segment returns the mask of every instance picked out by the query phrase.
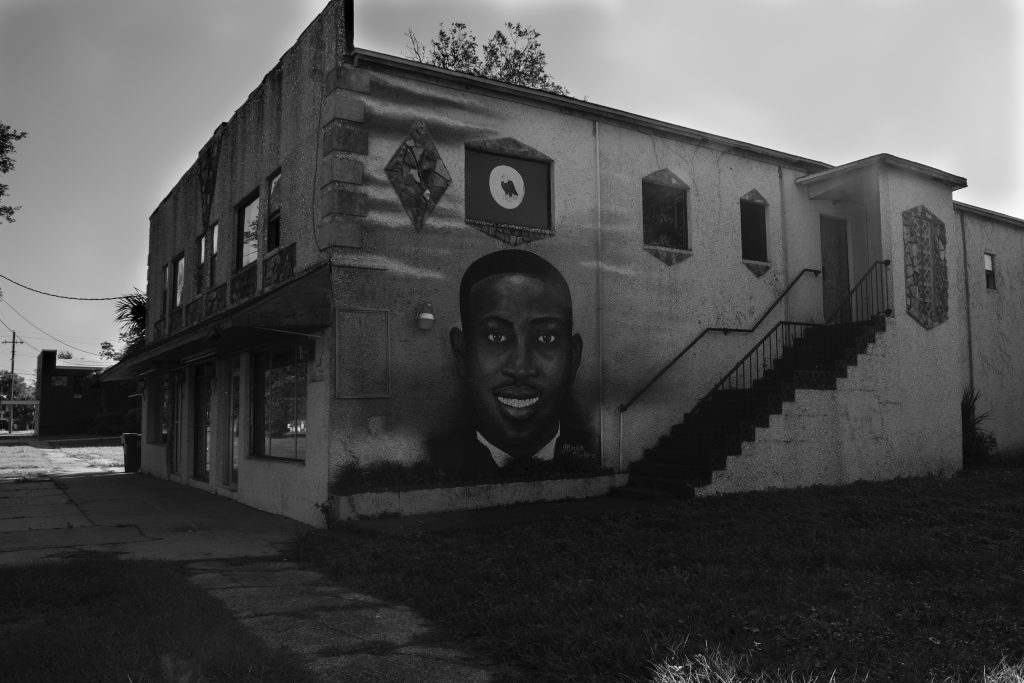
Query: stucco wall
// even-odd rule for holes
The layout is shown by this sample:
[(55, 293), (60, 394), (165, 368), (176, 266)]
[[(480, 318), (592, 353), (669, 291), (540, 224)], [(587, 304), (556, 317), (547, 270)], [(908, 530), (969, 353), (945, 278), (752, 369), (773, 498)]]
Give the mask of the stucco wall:
[[(979, 412), (991, 411), (991, 418), (982, 426), (995, 434), (1001, 455), (1015, 457), (1024, 456), (1024, 230), (1021, 226), (990, 219), (965, 211), (957, 211), (966, 232), (974, 374), (975, 387), (981, 391)], [(985, 286), (984, 253), (995, 255), (996, 287), (993, 291)], [(959, 232), (961, 228), (959, 219), (953, 228)]]
[[(953, 463), (961, 463), (960, 394), (967, 379), (966, 310), (962, 241), (956, 227), (951, 194), (948, 186), (896, 168), (882, 167), (879, 173), (880, 205), (883, 256), (891, 261), (892, 299), (895, 319), (892, 334), (896, 361), (893, 368), (892, 399), (900, 403), (896, 448), (920, 451), (920, 457), (926, 461), (938, 457)], [(945, 224), (946, 247), (945, 258), (948, 282), (948, 319), (927, 330), (908, 315), (902, 212), (923, 204)]]
[(928, 429), (921, 429), (908, 417), (918, 410), (915, 396), (905, 390), (904, 383), (908, 381), (901, 360), (900, 340), (907, 324), (917, 324), (905, 318), (889, 319), (888, 327), (859, 359), (858, 366), (848, 368), (848, 377), (838, 379), (836, 391), (797, 390), (794, 402), (783, 404), (783, 414), (770, 417), (770, 428), (756, 428), (755, 441), (744, 443), (742, 455), (728, 457), (726, 470), (714, 472), (712, 484), (696, 489), (699, 495), (822, 484), (837, 485), (862, 480), (881, 480), (932, 473), (948, 475), (960, 468), (959, 454), (938, 446)]
[[(572, 291), (575, 327), (583, 339), (583, 360), (575, 385), (576, 405), (587, 428), (596, 433), (602, 425), (604, 464), (618, 467), (618, 407), (706, 326), (747, 327), (760, 316), (787, 284), (781, 191), (794, 206), (803, 190), (788, 188), (797, 173), (775, 164), (607, 123), (600, 123), (601, 262), (602, 366), (598, 359), (597, 194), (595, 122), (541, 107), (377, 71), (370, 74), (369, 94), (361, 95), (370, 136), (361, 191), (369, 197), (362, 249), (332, 249), (335, 303), (338, 308), (378, 308), (391, 310), (392, 397), (333, 400), (331, 410), (332, 468), (354, 461), (364, 465), (385, 458), (410, 462), (425, 455), (425, 440), (456, 429), (464, 412), (448, 339), (449, 328), (459, 325), (458, 283), (467, 266), (479, 256), (508, 247), (465, 222), (465, 143), (511, 137), (553, 158), (553, 236), (518, 247), (542, 255), (564, 274)], [(706, 338), (626, 413), (622, 465), (627, 465), (695, 403), (756, 340), (757, 335), (715, 335)], [(415, 231), (383, 169), (416, 122), (424, 122), (453, 181), (421, 231)], [(665, 168), (688, 184), (691, 256), (671, 266), (644, 251), (640, 179)], [(770, 269), (758, 278), (741, 260), (740, 198), (754, 189), (766, 199)], [(820, 286), (807, 277), (793, 290), (794, 310), (801, 316), (821, 316)], [(818, 231), (817, 214), (805, 219), (796, 212), (789, 228), (797, 242)], [(416, 330), (416, 309), (423, 301), (432, 303), (436, 322), (431, 332)], [(811, 257), (788, 264), (793, 274), (819, 264), (821, 255), (812, 249)], [(781, 305), (758, 331), (766, 330), (786, 314)]]

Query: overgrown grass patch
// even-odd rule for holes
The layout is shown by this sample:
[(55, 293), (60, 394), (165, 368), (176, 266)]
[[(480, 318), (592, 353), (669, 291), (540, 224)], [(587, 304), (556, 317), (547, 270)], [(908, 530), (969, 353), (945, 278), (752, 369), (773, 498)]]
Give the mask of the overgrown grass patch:
[(0, 567), (0, 680), (23, 683), (59, 681), (137, 683), (161, 681), (220, 682), (316, 681), (288, 651), (270, 648), (244, 628), (221, 603), (187, 580), (188, 571), (182, 563), (120, 559), (106, 553), (84, 555), (65, 562), (50, 562)]
[(593, 519), (568, 519), (524, 525), (398, 537), (381, 537), (339, 529), (311, 533), (297, 540), (289, 556), (313, 564), (347, 586), (411, 606), (454, 629), (500, 659), (519, 666), (527, 680), (572, 681), (655, 680), (659, 666), (719, 651), (728, 661), (740, 663), (737, 681), (782, 671), (781, 680), (830, 680), (905, 681), (979, 680), (983, 670), (1024, 659), (1024, 469), (987, 469), (951, 479), (925, 478), (706, 498)]

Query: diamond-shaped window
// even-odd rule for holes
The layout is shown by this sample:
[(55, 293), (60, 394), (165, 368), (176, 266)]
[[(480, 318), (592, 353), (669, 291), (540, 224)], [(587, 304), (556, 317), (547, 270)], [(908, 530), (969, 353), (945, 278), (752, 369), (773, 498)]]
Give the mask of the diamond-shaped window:
[(425, 222), (452, 181), (424, 122), (420, 121), (414, 125), (411, 131), (401, 144), (385, 167), (386, 174), (417, 231), (421, 230)]

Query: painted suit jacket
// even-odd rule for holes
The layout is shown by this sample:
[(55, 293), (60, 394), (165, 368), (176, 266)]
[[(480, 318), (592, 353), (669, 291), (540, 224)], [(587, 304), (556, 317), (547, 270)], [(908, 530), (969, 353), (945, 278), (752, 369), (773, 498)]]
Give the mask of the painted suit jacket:
[[(502, 470), (494, 460), (489, 449), (478, 440), (475, 431), (463, 431), (448, 434), (429, 440), (427, 444), (429, 458), (432, 468), (443, 471), (449, 479), (455, 481), (462, 480), (495, 479), (501, 476)], [(568, 468), (586, 467), (592, 461), (594, 470), (598, 468), (597, 455), (593, 452), (586, 434), (583, 430), (567, 427), (563, 423), (560, 435), (556, 441), (553, 460), (559, 465)]]

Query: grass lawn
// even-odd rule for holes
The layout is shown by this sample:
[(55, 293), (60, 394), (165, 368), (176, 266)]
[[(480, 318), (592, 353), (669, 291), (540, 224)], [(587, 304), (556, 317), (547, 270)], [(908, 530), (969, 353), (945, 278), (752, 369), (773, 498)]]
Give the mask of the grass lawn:
[(26, 445), (11, 445), (18, 442), (9, 441), (0, 441), (0, 479), (9, 479), (42, 475), (55, 469), (52, 462), (45, 456), (44, 452)]
[(98, 467), (124, 467), (124, 461), (123, 446), (60, 446), (59, 450), (66, 455), (81, 460), (86, 463)]
[(947, 480), (929, 478), (724, 496), (684, 502), (595, 519), (570, 519), (507, 527), (390, 537), (356, 533), (343, 527), (308, 534), (296, 541), (289, 557), (315, 565), (346, 586), (410, 606), (458, 631), (482, 650), (521, 669), (524, 680), (573, 681), (731, 681), (732, 677), (683, 677), (683, 669), (717, 652), (748, 681), (763, 673), (826, 681), (834, 671), (838, 680), (911, 681), (973, 680), (1005, 659), (1013, 666), (1024, 660), (1024, 469), (992, 468)]
[(187, 581), (188, 572), (182, 563), (117, 559), (109, 554), (93, 554), (62, 562), (0, 567), (0, 681), (35, 682), (205, 682), (315, 681), (288, 652), (270, 649), (241, 626), (221, 603)]

